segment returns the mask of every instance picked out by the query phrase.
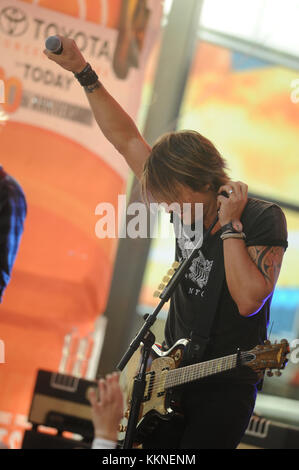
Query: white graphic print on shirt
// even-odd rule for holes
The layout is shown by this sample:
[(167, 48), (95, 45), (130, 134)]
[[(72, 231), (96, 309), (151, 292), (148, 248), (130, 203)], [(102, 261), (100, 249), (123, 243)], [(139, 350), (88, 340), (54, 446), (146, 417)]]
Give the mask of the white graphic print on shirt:
[[(199, 249), (198, 256), (194, 258), (188, 272), (185, 274), (185, 278), (190, 280), (197, 285), (199, 289), (189, 288), (189, 294), (197, 295), (200, 293), (203, 297), (203, 288), (207, 285), (212, 267), (213, 265), (213, 261), (206, 260), (202, 252)], [(182, 258), (185, 259), (189, 257), (192, 251), (186, 249), (186, 238), (178, 238), (177, 241), (182, 254)]]

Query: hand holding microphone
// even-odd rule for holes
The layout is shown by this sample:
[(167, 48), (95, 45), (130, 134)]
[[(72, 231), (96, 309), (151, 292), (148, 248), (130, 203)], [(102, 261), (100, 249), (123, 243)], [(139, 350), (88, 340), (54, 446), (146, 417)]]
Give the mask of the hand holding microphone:
[(61, 39), (57, 36), (49, 36), (45, 42), (45, 46), (48, 51), (57, 55), (60, 55), (63, 51), (63, 47)]
[(48, 37), (45, 43), (46, 48), (43, 52), (49, 59), (55, 62), (59, 65), (65, 69), (74, 73), (78, 73), (82, 71), (85, 67), (87, 63), (77, 46), (74, 40), (64, 37), (56, 35)]
[(95, 89), (100, 87), (98, 80), (98, 76), (89, 64), (85, 60), (74, 40), (56, 35), (48, 37), (45, 43), (46, 48), (43, 53), (51, 60), (52, 60), (68, 71), (72, 71), (82, 87), (84, 87), (87, 93), (92, 93)]

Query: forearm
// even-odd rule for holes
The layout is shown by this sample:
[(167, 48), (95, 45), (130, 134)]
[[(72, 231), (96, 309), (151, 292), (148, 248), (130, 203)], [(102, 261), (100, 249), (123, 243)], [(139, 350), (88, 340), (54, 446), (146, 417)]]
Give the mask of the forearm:
[(114, 146), (119, 152), (123, 154), (128, 141), (134, 138), (139, 138), (140, 134), (134, 122), (130, 117), (111, 95), (108, 92), (102, 84), (100, 87), (96, 89), (91, 93), (86, 93), (89, 102), (97, 123), (105, 136)]
[(270, 292), (269, 288), (263, 275), (259, 270), (250, 257), (246, 246), (243, 240), (238, 239), (229, 238), (223, 241), (224, 261), (226, 279), (229, 291), (233, 299), (237, 305), (241, 316), (249, 316), (257, 312), (261, 308)]
[(144, 162), (152, 149), (143, 138), (133, 120), (113, 97), (109, 93), (101, 83), (99, 88), (94, 89), (91, 93), (86, 93), (90, 105), (97, 123), (104, 135), (117, 150), (125, 159), (137, 177), (140, 177), (143, 169)]
[[(143, 169), (143, 165), (151, 150), (150, 146), (145, 142), (132, 119), (102, 85), (97, 82), (95, 74), (90, 67), (88, 67), (86, 61), (79, 50), (74, 40), (58, 36), (61, 41), (63, 48), (63, 52), (59, 55), (51, 53), (45, 48), (44, 52), (47, 57), (58, 64), (66, 70), (75, 73), (81, 85), (89, 89), (86, 94), (97, 123), (105, 136), (118, 151), (122, 154), (133, 171), (139, 177)], [(99, 86), (94, 87), (96, 82)]]

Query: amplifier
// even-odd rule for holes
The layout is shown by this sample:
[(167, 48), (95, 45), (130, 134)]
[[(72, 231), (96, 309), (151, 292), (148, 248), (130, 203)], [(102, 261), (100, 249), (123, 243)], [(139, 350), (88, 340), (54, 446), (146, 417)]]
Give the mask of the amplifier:
[(63, 438), (62, 436), (56, 436), (31, 430), (32, 431), (25, 431), (22, 445), (22, 449), (91, 449), (91, 443), (87, 443), (83, 441), (75, 441), (77, 440)]
[(31, 405), (28, 420), (34, 425), (42, 425), (55, 428), (60, 432), (67, 431), (83, 436), (87, 440), (92, 440), (93, 436), (93, 427), (91, 415), (91, 407), (88, 398), (88, 392), (91, 387), (96, 387), (96, 383), (94, 382), (64, 374), (55, 373), (44, 370), (38, 370), (38, 372)]
[(257, 415), (253, 415), (250, 420), (250, 422), (239, 447), (242, 448), (242, 444), (255, 447), (262, 449), (299, 449), (299, 427), (293, 426), (278, 422), (272, 421)]

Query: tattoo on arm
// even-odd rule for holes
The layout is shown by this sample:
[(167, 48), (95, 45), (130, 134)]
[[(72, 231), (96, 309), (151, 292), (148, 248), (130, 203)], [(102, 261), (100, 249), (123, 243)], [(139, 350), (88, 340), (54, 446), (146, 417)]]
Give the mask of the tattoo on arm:
[(249, 255), (260, 271), (264, 276), (267, 283), (270, 283), (271, 287), (274, 288), (278, 278), (282, 263), (284, 252), (284, 247), (279, 247), (255, 246), (248, 248)]

